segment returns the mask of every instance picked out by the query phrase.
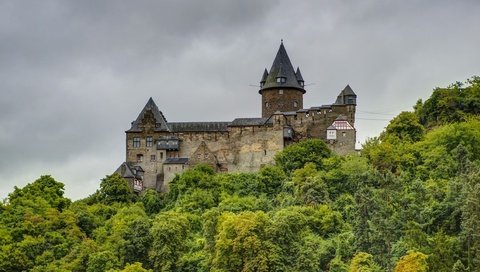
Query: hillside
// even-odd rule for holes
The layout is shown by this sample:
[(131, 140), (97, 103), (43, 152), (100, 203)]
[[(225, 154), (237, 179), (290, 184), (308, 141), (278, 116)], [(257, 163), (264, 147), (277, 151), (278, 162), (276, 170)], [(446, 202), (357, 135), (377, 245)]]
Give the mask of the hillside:
[(335, 155), (320, 140), (308, 140), (289, 146), (275, 156), (275, 165), (263, 167), (258, 173), (215, 173), (209, 166), (199, 165), (176, 177), (171, 183), (169, 193), (162, 194), (149, 190), (138, 196), (132, 192), (125, 181), (117, 175), (105, 176), (96, 193), (85, 199), (73, 202), (63, 196), (64, 185), (49, 176), (44, 176), (22, 188), (15, 188), (0, 207), (0, 271), (291, 271), (480, 271), (480, 106), (480, 77), (473, 77), (465, 83), (456, 83), (448, 87), (435, 89), (429, 100), (417, 102), (412, 112), (402, 112), (392, 120), (381, 135), (366, 142), (361, 153), (345, 157)]

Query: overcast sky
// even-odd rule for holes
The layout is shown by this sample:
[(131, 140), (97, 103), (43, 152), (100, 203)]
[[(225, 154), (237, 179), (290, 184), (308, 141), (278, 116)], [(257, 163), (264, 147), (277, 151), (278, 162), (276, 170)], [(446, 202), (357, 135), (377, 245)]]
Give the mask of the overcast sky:
[(304, 100), (304, 107), (333, 103), (339, 91), (349, 84), (358, 95), (357, 134), (359, 142), (378, 135), (392, 117), (403, 110), (410, 110), (419, 98), (427, 98), (433, 89), (480, 74), (480, 1), (390, 1), (386, 0), (278, 1), (224, 1), (139, 1), (42, 1), (2, 0), (0, 5), (0, 199), (5, 198), (15, 185), (24, 186), (45, 173), (66, 184), (66, 195), (75, 200), (92, 194), (99, 186), (100, 179), (114, 171), (125, 158), (125, 132), (151, 96), (169, 121), (230, 121), (237, 117), (260, 117), (261, 105), (257, 86), (265, 67), (269, 70), (282, 38), (294, 67), (299, 66), (308, 87)]

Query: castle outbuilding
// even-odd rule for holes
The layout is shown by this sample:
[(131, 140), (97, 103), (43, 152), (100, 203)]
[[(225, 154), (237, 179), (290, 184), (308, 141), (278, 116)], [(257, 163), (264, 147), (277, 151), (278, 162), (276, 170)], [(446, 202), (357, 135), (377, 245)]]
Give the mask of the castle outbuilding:
[(306, 92), (303, 78), (299, 68), (294, 69), (282, 42), (269, 71), (264, 70), (260, 83), (259, 93), (262, 97), (262, 118), (238, 118), (228, 122), (168, 122), (151, 97), (126, 133), (126, 160), (116, 171), (130, 182), (135, 191), (151, 188), (161, 191), (167, 191), (169, 182), (178, 174), (199, 163), (206, 163), (219, 172), (255, 172), (262, 166), (273, 163), (274, 155), (288, 145), (306, 138), (316, 138), (324, 140), (333, 151), (339, 154), (347, 154), (355, 151), (356, 134), (355, 125), (356, 95), (349, 84), (342, 90), (333, 104), (312, 107), (307, 109), (303, 108), (303, 96)]

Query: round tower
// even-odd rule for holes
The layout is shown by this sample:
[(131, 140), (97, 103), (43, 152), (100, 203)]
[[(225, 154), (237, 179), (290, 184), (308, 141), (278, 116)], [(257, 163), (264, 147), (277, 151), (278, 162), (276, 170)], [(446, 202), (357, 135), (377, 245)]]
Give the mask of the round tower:
[(260, 84), (260, 88), (259, 92), (262, 96), (262, 117), (267, 118), (277, 111), (283, 112), (296, 111), (303, 108), (303, 94), (306, 92), (304, 88), (304, 81), (299, 68), (295, 71), (291, 63), (282, 41), (269, 73), (265, 68)]

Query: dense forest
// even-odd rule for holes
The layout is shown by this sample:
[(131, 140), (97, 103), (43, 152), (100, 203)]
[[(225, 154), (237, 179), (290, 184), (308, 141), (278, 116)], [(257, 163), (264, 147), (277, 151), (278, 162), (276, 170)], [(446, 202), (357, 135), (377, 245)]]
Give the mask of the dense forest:
[(360, 153), (342, 157), (334, 155), (321, 140), (306, 140), (287, 147), (275, 156), (275, 165), (265, 166), (256, 173), (216, 173), (205, 164), (194, 167), (172, 180), (169, 193), (162, 194), (149, 190), (137, 195), (132, 192), (126, 181), (117, 175), (106, 176), (101, 182), (98, 191), (87, 198), (73, 202), (64, 196), (64, 185), (50, 176), (43, 176), (22, 188), (15, 188), (0, 206), (0, 271), (288, 271), (435, 271), (480, 271), (480, 77), (474, 77), (463, 83), (456, 83), (445, 88), (436, 88), (427, 101), (418, 101), (411, 112), (403, 112), (393, 118), (381, 135), (366, 142)]

